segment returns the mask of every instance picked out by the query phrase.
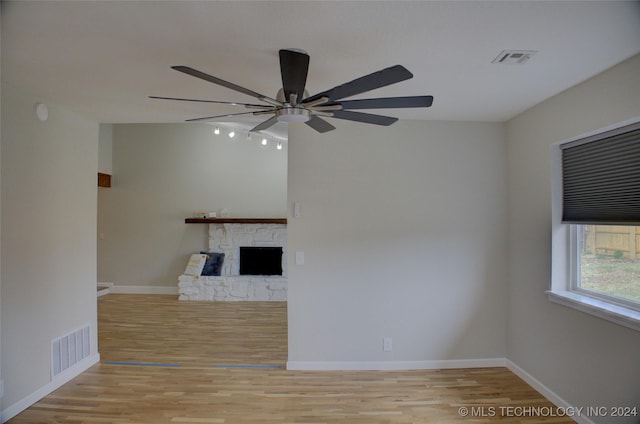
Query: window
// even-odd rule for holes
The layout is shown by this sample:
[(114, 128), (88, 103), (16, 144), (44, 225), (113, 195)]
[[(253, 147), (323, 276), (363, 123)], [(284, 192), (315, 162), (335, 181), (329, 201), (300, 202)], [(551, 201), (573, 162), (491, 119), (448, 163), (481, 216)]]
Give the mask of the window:
[(548, 293), (550, 300), (606, 319), (640, 331), (640, 122), (636, 121), (555, 144), (552, 148), (552, 285)]
[(578, 248), (575, 253), (577, 268), (574, 273), (571, 283), (572, 289), (583, 294), (631, 308), (640, 311), (640, 247), (638, 243), (640, 239), (640, 226), (588, 225), (578, 225), (575, 232), (577, 239), (574, 245)]

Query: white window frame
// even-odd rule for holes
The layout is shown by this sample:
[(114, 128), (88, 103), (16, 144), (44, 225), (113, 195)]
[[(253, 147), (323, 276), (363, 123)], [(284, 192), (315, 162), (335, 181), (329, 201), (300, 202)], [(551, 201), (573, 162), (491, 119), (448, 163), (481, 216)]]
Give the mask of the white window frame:
[(640, 122), (640, 116), (631, 120), (626, 121), (576, 137), (555, 143), (551, 147), (551, 184), (552, 208), (551, 237), (552, 251), (551, 284), (550, 289), (546, 291), (549, 300), (551, 301), (635, 330), (640, 332), (640, 311), (608, 296), (597, 293), (577, 287), (580, 266), (577, 225), (562, 224), (562, 158), (560, 145)]

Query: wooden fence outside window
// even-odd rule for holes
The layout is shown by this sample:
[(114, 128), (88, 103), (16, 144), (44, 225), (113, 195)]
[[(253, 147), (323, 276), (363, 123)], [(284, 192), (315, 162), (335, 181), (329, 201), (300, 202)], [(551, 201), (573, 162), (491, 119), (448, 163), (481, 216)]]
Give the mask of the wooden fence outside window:
[(583, 226), (583, 251), (587, 254), (604, 255), (634, 259), (640, 258), (640, 226), (591, 225)]

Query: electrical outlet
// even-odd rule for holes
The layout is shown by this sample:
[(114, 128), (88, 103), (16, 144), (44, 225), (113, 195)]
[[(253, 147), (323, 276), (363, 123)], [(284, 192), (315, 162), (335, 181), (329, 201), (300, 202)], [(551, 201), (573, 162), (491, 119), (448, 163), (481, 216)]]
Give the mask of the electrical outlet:
[(387, 352), (392, 351), (393, 347), (392, 342), (392, 338), (388, 337), (384, 337), (386, 338), (383, 338), (383, 351)]

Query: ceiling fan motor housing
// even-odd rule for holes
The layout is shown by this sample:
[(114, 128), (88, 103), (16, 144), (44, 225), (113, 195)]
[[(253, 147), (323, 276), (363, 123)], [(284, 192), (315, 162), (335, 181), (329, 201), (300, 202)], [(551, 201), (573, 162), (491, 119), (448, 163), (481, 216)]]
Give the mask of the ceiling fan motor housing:
[(309, 110), (305, 109), (301, 107), (284, 107), (275, 111), (278, 121), (290, 123), (294, 122), (307, 122), (311, 118)]

